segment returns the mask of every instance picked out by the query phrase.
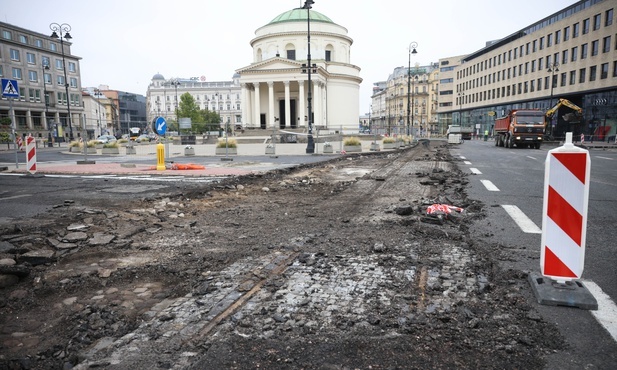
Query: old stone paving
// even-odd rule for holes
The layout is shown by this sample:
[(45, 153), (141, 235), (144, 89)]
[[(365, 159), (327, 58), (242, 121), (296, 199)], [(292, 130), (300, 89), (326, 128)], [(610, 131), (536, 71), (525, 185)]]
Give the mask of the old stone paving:
[[(68, 203), (56, 209), (61, 217), (44, 216), (26, 237), (5, 229), (3, 254), (14, 256), (13, 266), (35, 266), (7, 292), (0, 335), (0, 364), (9, 368), (68, 368), (142, 369), (265, 368), (297, 369), (407, 368), (541, 368), (541, 353), (555, 349), (560, 343), (551, 330), (526, 304), (519, 291), (525, 281), (514, 272), (499, 272), (490, 257), (493, 249), (468, 239), (468, 221), (481, 217), (481, 205), (465, 198), (462, 178), (448, 154), (440, 149), (419, 148), (410, 152), (345, 157), (337, 161), (276, 175), (244, 179), (178, 196), (119, 205), (109, 208)], [(426, 206), (436, 202), (465, 207), (465, 214), (449, 217), (427, 217)]]

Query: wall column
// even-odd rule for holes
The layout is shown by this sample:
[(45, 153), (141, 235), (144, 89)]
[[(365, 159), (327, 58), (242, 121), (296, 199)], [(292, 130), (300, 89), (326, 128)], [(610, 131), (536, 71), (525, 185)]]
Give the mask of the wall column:
[(247, 127), (251, 124), (249, 120), (251, 116), (250, 117), (249, 102), (249, 98), (247, 88), (247, 84), (243, 83), (241, 86), (242, 100), (241, 110), (242, 118), (242, 123), (243, 127)]
[(298, 116), (300, 119), (298, 122), (298, 127), (306, 127), (308, 121), (305, 121), (305, 116), (307, 115), (307, 111), (304, 91), (304, 87), (305, 85), (303, 80), (299, 80), (301, 81), (298, 81), (299, 89), (299, 107)]
[(274, 92), (274, 83), (273, 81), (269, 81), (268, 83), (267, 81), (268, 87), (268, 113), (267, 122), (269, 122), (270, 123), (266, 126), (275, 128), (274, 127), (276, 123), (275, 119)]
[(318, 81), (314, 81), (313, 84), (313, 110), (315, 118), (313, 122), (314, 126), (322, 125), (321, 108), (322, 108), (321, 97), (321, 83)]
[(258, 82), (254, 84), (255, 93), (254, 100), (254, 111), (255, 127), (259, 128), (261, 127), (260, 114), (260, 88), (259, 90), (260, 83)]
[(292, 126), (290, 110), (290, 85), (289, 87), (290, 82), (288, 81), (284, 81), (285, 99), (285, 118), (286, 128), (291, 128)]

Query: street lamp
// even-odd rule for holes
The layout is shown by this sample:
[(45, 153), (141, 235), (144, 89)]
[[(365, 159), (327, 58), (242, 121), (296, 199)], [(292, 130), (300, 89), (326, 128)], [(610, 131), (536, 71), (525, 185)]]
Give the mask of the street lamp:
[(71, 25), (64, 23), (63, 24), (51, 23), (50, 28), (52, 31), (51, 38), (56, 39), (60, 38), (62, 60), (63, 66), (64, 77), (66, 97), (67, 101), (68, 120), (69, 130), (69, 140), (73, 142), (74, 138), (72, 128), (72, 124), (70, 108), (69, 88), (69, 84), (67, 78), (64, 48), (63, 49), (64, 40), (70, 41), (72, 38), (68, 31), (71, 31)]
[(412, 80), (411, 78), (412, 84), (411, 103), (411, 123), (412, 127), (415, 123), (415, 119), (414, 117), (415, 111), (415, 101), (413, 97), (413, 93), (415, 92), (415, 83), (418, 79), (418, 77), (416, 74)]
[(407, 99), (407, 127), (408, 125), (407, 136), (411, 135), (411, 128), (410, 113), (411, 109), (410, 105), (411, 97), (410, 87), (411, 81), (411, 54), (417, 54), (416, 48), (419, 45), (415, 42), (411, 42), (409, 46), (408, 72), (407, 81), (408, 88)]
[(49, 65), (46, 65), (42, 64), (42, 80), (44, 89), (44, 93), (45, 115), (45, 121), (48, 131), (48, 147), (53, 147), (52, 134), (52, 126), (51, 128), (49, 124), (48, 97), (48, 93), (46, 89), (45, 72), (49, 70)]
[(462, 118), (462, 110), (463, 98), (465, 94), (464, 91), (462, 91), (457, 94), (458, 95), (459, 103), (459, 124), (462, 128), (463, 125)]
[(177, 80), (171, 82), (171, 85), (174, 86), (175, 90), (175, 105), (176, 115), (176, 119), (178, 126), (178, 130), (179, 128), (179, 121), (178, 102), (178, 87), (181, 83)]
[(302, 9), (307, 9), (307, 61), (306, 70), (308, 74), (308, 88), (307, 97), (308, 119), (308, 133), (306, 153), (311, 155), (315, 150), (315, 146), (312, 134), (313, 130), (312, 105), (311, 106), (312, 98), (312, 85), (311, 76), (312, 68), (315, 67), (311, 64), (310, 41), (310, 12), (311, 6), (315, 2), (312, 0), (306, 0)]
[[(554, 87), (556, 84), (555, 73), (560, 71), (559, 70), (558, 68), (559, 64), (558, 62), (553, 62), (555, 63), (549, 63), (547, 66), (547, 72), (550, 73), (551, 77), (551, 84), (550, 99), (549, 108), (550, 110), (553, 106), (553, 91)], [(549, 124), (550, 129), (548, 135), (552, 135), (552, 121), (550, 125)], [(551, 117), (551, 122), (553, 118)]]
[(97, 104), (97, 109), (98, 115), (97, 126), (98, 128), (99, 136), (102, 135), (101, 128), (101, 113), (100, 94), (100, 90), (98, 89), (94, 89), (94, 92), (96, 96)]

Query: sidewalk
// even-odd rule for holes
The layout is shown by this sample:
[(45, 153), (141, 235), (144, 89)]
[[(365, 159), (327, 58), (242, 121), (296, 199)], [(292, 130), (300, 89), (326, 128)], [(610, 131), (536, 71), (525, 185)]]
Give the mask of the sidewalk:
[[(165, 161), (168, 169), (162, 170), (157, 170), (157, 144), (134, 144), (135, 154), (126, 154), (126, 147), (121, 147), (118, 155), (101, 155), (101, 150), (97, 150), (97, 154), (89, 154), (70, 152), (68, 147), (62, 147), (65, 160), (50, 162), (37, 162), (35, 174), (39, 175), (50, 174), (83, 175), (131, 175), (215, 177), (234, 176), (265, 172), (276, 169), (292, 167), (301, 164), (325, 161), (339, 155), (340, 148), (334, 145), (335, 154), (321, 154), (323, 144), (315, 144), (315, 154), (306, 154), (307, 143), (283, 144), (275, 144), (274, 153), (266, 155), (266, 144), (244, 143), (238, 146), (236, 155), (216, 155), (214, 144), (200, 144), (188, 146), (194, 151), (195, 155), (185, 155), (186, 145), (163, 144)], [(29, 174), (25, 160), (25, 152), (20, 152), (18, 156), (19, 162), (19, 169), (14, 162), (10, 163), (0, 163), (0, 168), (4, 168), (4, 172)], [(176, 170), (170, 168), (172, 163), (185, 164), (190, 163), (205, 166), (205, 169), (189, 170)], [(363, 151), (370, 151), (370, 142), (363, 143)], [(38, 148), (37, 153), (47, 150), (49, 148)]]

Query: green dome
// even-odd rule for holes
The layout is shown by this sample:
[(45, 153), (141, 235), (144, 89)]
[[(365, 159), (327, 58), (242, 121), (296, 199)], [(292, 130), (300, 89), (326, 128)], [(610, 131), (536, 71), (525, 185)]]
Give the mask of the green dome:
[[(296, 8), (281, 14), (273, 19), (269, 24), (274, 24), (278, 23), (287, 22), (307, 21), (307, 13), (306, 9)], [(331, 19), (324, 15), (318, 12), (309, 9), (310, 15), (310, 20), (316, 22), (334, 23)]]

